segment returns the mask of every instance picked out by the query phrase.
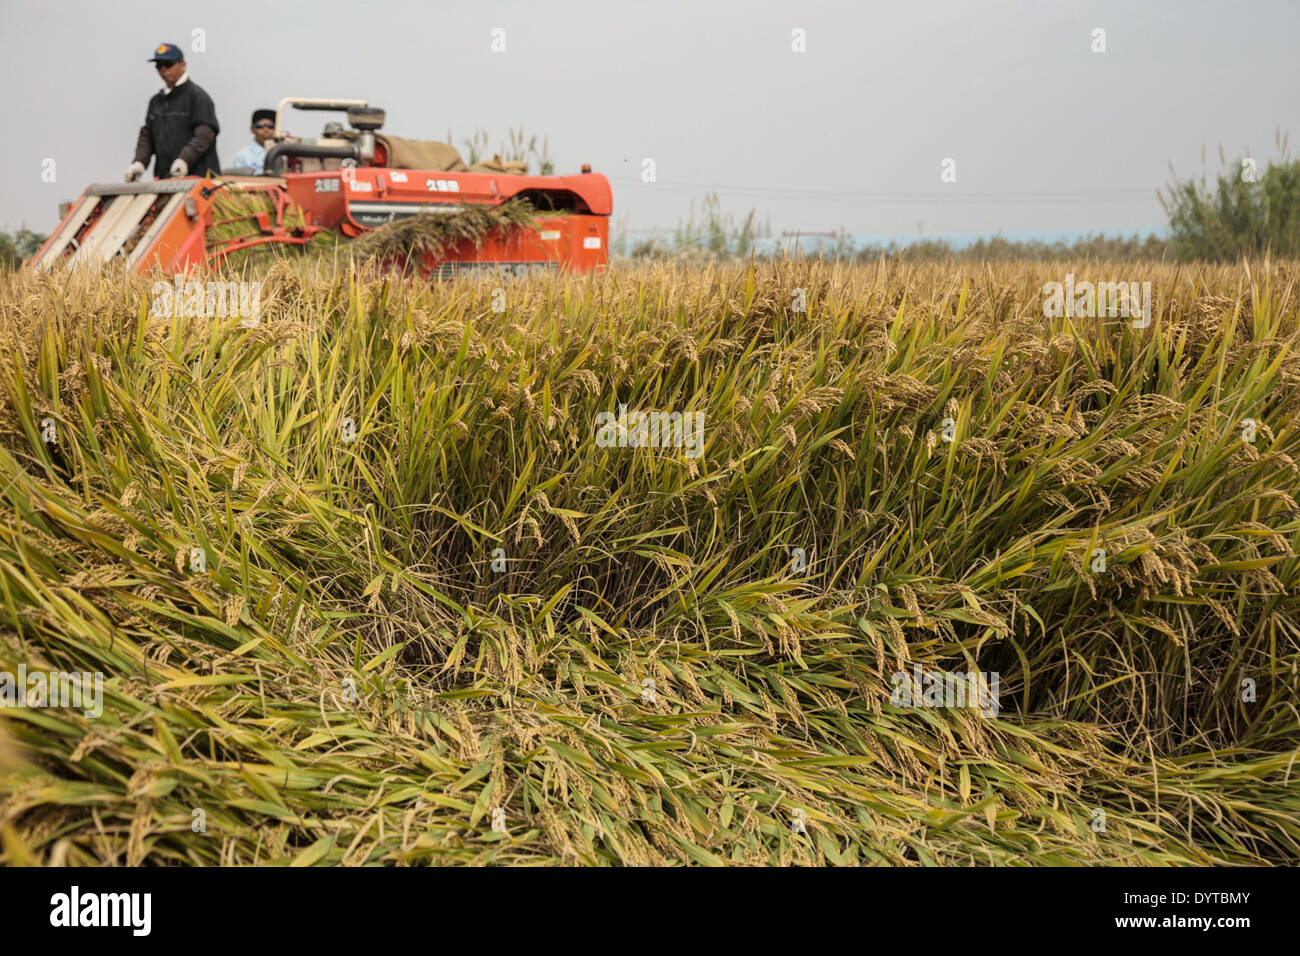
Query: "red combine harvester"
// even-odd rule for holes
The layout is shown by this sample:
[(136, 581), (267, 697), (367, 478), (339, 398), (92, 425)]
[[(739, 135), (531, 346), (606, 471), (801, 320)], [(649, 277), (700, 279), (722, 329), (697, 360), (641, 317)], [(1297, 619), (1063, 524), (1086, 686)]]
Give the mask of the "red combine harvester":
[[(241, 175), (239, 170), (225, 170), (220, 177), (165, 179), (142, 183), (92, 185), (66, 211), (59, 226), (33, 258), (32, 267), (43, 270), (65, 262), (106, 262), (122, 256), (131, 270), (141, 274), (156, 266), (170, 274), (217, 267), (232, 253), (272, 244), (304, 245), (323, 229), (350, 240), (395, 220), (418, 215), (454, 216), (470, 205), (498, 206), (516, 198), (527, 200), (537, 212), (536, 229), (518, 226), (491, 233), (477, 242), (466, 239), (447, 245), (437, 259), (426, 255), (420, 264), (427, 275), (445, 279), (464, 269), (498, 268), (517, 273), (541, 268), (602, 272), (608, 259), (608, 223), (613, 201), (608, 179), (585, 166), (579, 175), (526, 175), (522, 163), (487, 161), (467, 167), (450, 144), (402, 139), (377, 133), (384, 123), (384, 112), (361, 101), (287, 98), (278, 105), (274, 146), (268, 148), (263, 175)], [(251, 231), (234, 239), (214, 241), (207, 230), (223, 222), (213, 214), (223, 189), (264, 196), (266, 210), (250, 216)], [(282, 117), (287, 108), (345, 112), (350, 130), (331, 122), (318, 139), (293, 139), (282, 133)]]

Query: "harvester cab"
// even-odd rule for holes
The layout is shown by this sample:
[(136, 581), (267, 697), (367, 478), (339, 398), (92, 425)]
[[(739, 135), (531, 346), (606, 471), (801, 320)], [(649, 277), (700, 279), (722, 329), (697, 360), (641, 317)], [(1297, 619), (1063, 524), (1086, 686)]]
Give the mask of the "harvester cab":
[[(575, 175), (530, 174), (525, 163), (496, 158), (467, 165), (451, 143), (400, 138), (382, 132), (386, 113), (363, 100), (289, 97), (279, 101), (273, 145), (267, 150), (262, 175), (229, 169), (217, 176), (92, 185), (61, 213), (62, 222), (32, 260), (32, 267), (122, 261), (135, 273), (160, 268), (169, 274), (212, 268), (273, 247), (306, 246), (324, 233), (340, 242), (356, 239), (385, 226), (425, 215), (450, 224), (450, 217), (474, 213), (457, 228), (443, 228), (427, 218), (411, 225), (431, 225), (439, 241), (418, 243), (418, 255), (386, 258), (438, 278), (467, 269), (495, 268), (514, 273), (545, 269), (597, 272), (606, 268), (612, 197), (608, 179), (585, 166)], [(347, 126), (332, 119), (315, 139), (291, 136), (283, 125), (287, 110), (343, 113)], [(378, 243), (380, 250), (399, 249), (401, 243)]]

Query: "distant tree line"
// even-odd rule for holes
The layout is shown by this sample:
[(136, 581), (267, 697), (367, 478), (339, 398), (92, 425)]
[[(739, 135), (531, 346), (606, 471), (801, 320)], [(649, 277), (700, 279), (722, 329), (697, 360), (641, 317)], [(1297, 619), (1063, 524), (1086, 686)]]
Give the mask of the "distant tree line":
[(1022, 260), (1060, 260), (1158, 261), (1169, 257), (1168, 242), (1156, 235), (1123, 237), (1097, 234), (1072, 241), (1045, 242), (1037, 240), (1017, 241), (996, 237), (979, 240), (972, 244), (958, 248), (943, 240), (924, 240), (904, 246), (895, 245), (862, 247), (854, 250), (854, 258), (864, 261), (887, 257), (898, 257), (905, 261), (925, 262), (947, 260), (994, 262)]

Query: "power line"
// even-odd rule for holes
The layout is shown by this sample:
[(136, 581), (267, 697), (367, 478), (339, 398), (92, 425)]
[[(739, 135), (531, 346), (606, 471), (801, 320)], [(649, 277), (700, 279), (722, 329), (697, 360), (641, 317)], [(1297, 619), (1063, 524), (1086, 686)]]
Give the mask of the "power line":
[(915, 204), (920, 203), (1037, 204), (1099, 203), (1128, 202), (1157, 198), (1153, 190), (1137, 190), (1028, 192), (922, 193), (873, 193), (848, 190), (820, 190), (783, 187), (736, 185), (679, 181), (646, 183), (635, 177), (609, 177), (612, 181), (636, 187), (676, 192), (705, 190), (711, 192), (740, 194), (777, 200), (796, 200), (808, 202), (891, 203)]
[[(642, 186), (660, 188), (680, 188), (723, 189), (758, 192), (797, 192), (807, 195), (827, 195), (831, 196), (850, 195), (873, 197), (929, 196), (933, 193), (866, 192), (857, 190), (837, 189), (806, 189), (784, 186), (730, 184), (681, 181), (657, 182), (646, 182), (637, 177), (609, 176), (611, 180)], [(1135, 195), (1148, 195), (1151, 191), (1147, 189), (1107, 190), (1053, 190), (1042, 192), (979, 192), (962, 194), (968, 196), (1011, 197), (1114, 195), (1122, 194)]]

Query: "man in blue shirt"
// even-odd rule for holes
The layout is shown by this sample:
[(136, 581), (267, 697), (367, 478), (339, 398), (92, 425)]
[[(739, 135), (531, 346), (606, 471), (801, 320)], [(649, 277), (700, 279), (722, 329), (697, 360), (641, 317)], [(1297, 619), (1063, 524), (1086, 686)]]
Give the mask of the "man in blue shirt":
[(266, 146), (274, 137), (275, 110), (260, 109), (253, 112), (251, 130), (255, 140), (237, 153), (232, 167), (252, 169), (255, 174), (261, 175), (267, 150)]

